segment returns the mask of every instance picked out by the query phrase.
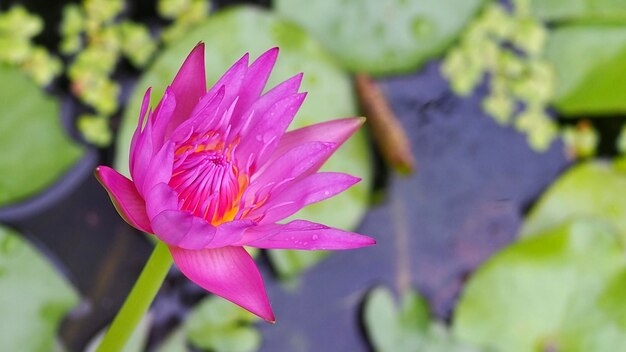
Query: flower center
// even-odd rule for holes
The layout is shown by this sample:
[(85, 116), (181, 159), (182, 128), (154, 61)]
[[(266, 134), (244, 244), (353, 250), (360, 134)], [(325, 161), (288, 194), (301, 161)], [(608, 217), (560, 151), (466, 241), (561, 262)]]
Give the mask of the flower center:
[(208, 134), (200, 137), (190, 138), (176, 148), (173, 175), (169, 184), (178, 194), (180, 208), (205, 219), (215, 225), (228, 221), (233, 220), (238, 211), (241, 195), (248, 183), (246, 175), (240, 175), (238, 169), (230, 158), (232, 148), (225, 148), (216, 135)]

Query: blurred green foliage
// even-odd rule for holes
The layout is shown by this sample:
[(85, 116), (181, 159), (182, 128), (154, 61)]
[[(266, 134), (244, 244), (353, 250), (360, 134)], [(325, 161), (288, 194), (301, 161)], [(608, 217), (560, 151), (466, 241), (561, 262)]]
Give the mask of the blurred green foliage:
[(69, 138), (60, 122), (60, 109), (58, 100), (43, 93), (38, 86), (15, 68), (11, 68), (0, 64), (0, 86), (0, 176), (0, 206), (22, 201), (44, 190), (55, 182), (73, 165), (83, 156), (83, 149)]
[(208, 16), (211, 4), (208, 0), (159, 0), (157, 9), (160, 16), (173, 21), (170, 26), (161, 33), (162, 39), (165, 43), (171, 43), (184, 37), (186, 33)]
[(108, 126), (108, 118), (119, 109), (120, 84), (111, 78), (121, 57), (126, 57), (132, 65), (140, 68), (146, 65), (156, 49), (157, 44), (152, 38), (146, 26), (119, 18), (125, 5), (124, 0), (84, 0), (82, 5), (74, 4), (66, 5), (63, 12), (63, 18), (60, 29), (62, 37), (60, 48), (61, 52), (72, 57), (68, 70), (68, 75), (73, 93), (94, 110), (95, 115), (82, 117), (79, 121), (78, 127), (87, 141), (99, 146), (106, 146), (112, 141), (112, 134)]
[(301, 0), (277, 0), (275, 4), (278, 14), (300, 25), (323, 43), (345, 68), (353, 72), (362, 72), (375, 75), (384, 75), (408, 73), (418, 68), (428, 60), (442, 53), (460, 33), (469, 21), (483, 5), (484, 0), (439, 0), (435, 1), (377, 0), (319, 0), (315, 1)]
[(169, 336), (158, 349), (159, 352), (180, 352), (189, 350), (186, 346), (188, 341), (190, 345), (198, 349), (216, 352), (249, 352), (256, 351), (261, 345), (261, 334), (252, 324), (260, 319), (245, 310), (217, 296), (211, 296), (204, 299), (197, 305), (193, 309), (182, 325)]
[(78, 304), (79, 300), (78, 294), (67, 280), (60, 275), (53, 264), (41, 253), (17, 233), (6, 227), (0, 225), (0, 290), (2, 298), (0, 302), (0, 339), (4, 351), (52, 351), (58, 348), (58, 342), (56, 338), (56, 331), (65, 315)]
[(416, 292), (412, 290), (405, 292), (402, 297), (402, 304), (398, 307), (391, 291), (384, 287), (380, 286), (373, 289), (365, 299), (363, 315), (364, 325), (371, 345), (376, 352), (476, 352), (481, 351), (462, 343), (452, 337), (443, 323), (432, 321), (426, 301)]
[(453, 327), (455, 335), (461, 340), (498, 351), (516, 352), (537, 351), (626, 351), (626, 310), (623, 303), (626, 268), (623, 253), (624, 249), (614, 228), (605, 222), (580, 218), (541, 231), (530, 237), (525, 238), (496, 254), (475, 273), (467, 284), (455, 312)]
[(468, 95), (487, 77), (490, 92), (483, 100), (483, 109), (502, 125), (514, 125), (517, 130), (527, 135), (530, 146), (539, 151), (546, 150), (557, 136), (557, 126), (547, 113), (546, 108), (553, 97), (555, 86), (555, 75), (551, 65), (542, 56), (548, 34), (548, 30), (530, 14), (527, 1), (517, 0), (511, 12), (498, 2), (490, 3), (479, 17), (469, 27), (462, 38), (460, 44), (448, 51), (442, 66), (442, 73), (450, 80), (452, 88), (460, 95)]
[(43, 21), (39, 17), (28, 12), (23, 6), (16, 5), (7, 11), (0, 14), (0, 63), (18, 67), (29, 76), (38, 84), (42, 86), (49, 84), (55, 77), (59, 75), (62, 69), (62, 64), (59, 59), (51, 55), (44, 47), (33, 44), (33, 38), (40, 34), (44, 26)]

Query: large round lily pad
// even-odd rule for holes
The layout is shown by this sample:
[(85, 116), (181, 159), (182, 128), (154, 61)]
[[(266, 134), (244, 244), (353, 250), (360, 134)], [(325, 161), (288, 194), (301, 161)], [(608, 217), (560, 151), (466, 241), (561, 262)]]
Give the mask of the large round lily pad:
[(395, 74), (404, 73), (416, 69), (427, 60), (439, 54), (458, 36), (460, 32), (481, 7), (483, 0), (439, 0), (435, 1), (379, 0), (319, 0), (315, 1), (301, 0), (278, 0), (274, 2), (279, 13), (301, 25), (321, 40), (347, 69), (357, 72), (361, 71), (373, 74)]
[(577, 21), (598, 22), (626, 22), (626, 2), (619, 0), (531, 0), (531, 5), (532, 13), (543, 20), (560, 23), (569, 23)]
[(59, 104), (55, 99), (44, 94), (39, 87), (20, 72), (15, 69), (0, 65), (0, 101), (0, 180), (0, 206), (22, 200), (41, 191), (53, 183), (61, 176), (80, 158), (83, 152), (81, 148), (70, 140), (63, 129), (59, 116)]
[(561, 114), (578, 116), (582, 115), (587, 116), (602, 115), (626, 112), (626, 70), (623, 69), (626, 58), (626, 23), (621, 25), (577, 25), (558, 27), (551, 32), (546, 49), (546, 59), (553, 64), (557, 74), (558, 83), (554, 104)]
[[(200, 41), (206, 42), (207, 81), (210, 86), (239, 58), (248, 51), (253, 59), (269, 48), (276, 46), (280, 47), (280, 55), (267, 87), (271, 87), (300, 72), (304, 72), (303, 90), (310, 92), (291, 128), (299, 127), (341, 117), (355, 116), (357, 111), (350, 80), (318, 43), (300, 28), (265, 11), (251, 7), (236, 7), (214, 14), (179, 41), (165, 49), (138, 82), (125, 113), (117, 145), (116, 168), (128, 174), (128, 155), (130, 140), (138, 118), (142, 96), (148, 87), (153, 86), (152, 97), (154, 105), (161, 96), (166, 86), (170, 83), (189, 51)], [(364, 132), (358, 132), (325, 164), (324, 170), (340, 171), (361, 177), (363, 181), (337, 197), (306, 208), (294, 216), (345, 229), (354, 229), (360, 221), (367, 207), (371, 178), (371, 165), (369, 151)], [(287, 262), (278, 271), (293, 271)], [(311, 252), (310, 256), (317, 257), (321, 254)], [(311, 257), (304, 262), (316, 262)]]
[(626, 270), (623, 252), (614, 233), (603, 222), (577, 221), (548, 230), (540, 236), (526, 238), (496, 255), (475, 273), (467, 285), (456, 309), (453, 329), (458, 338), (494, 351), (520, 352), (533, 351), (565, 351), (572, 352), (595, 351), (626, 351), (626, 310), (623, 303), (623, 299)]
[(56, 344), (56, 332), (61, 320), (70, 309), (77, 305), (79, 297), (76, 292), (68, 282), (55, 270), (53, 265), (39, 252), (17, 234), (7, 228), (0, 226), (0, 340), (2, 344), (1, 349), (7, 351), (53, 351)]
[(615, 227), (622, 239), (626, 239), (626, 192), (626, 172), (615, 167), (613, 163), (602, 161), (594, 161), (580, 164), (570, 169), (552, 185), (530, 212), (523, 226), (522, 233), (525, 236), (535, 235), (564, 221), (580, 218), (587, 218), (591, 217), (601, 219)]

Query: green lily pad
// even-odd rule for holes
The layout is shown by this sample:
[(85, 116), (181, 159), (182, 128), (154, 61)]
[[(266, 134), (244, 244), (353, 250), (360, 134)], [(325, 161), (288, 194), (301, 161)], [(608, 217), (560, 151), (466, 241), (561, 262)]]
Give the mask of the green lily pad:
[(534, 351), (626, 351), (626, 327), (624, 323), (623, 290), (618, 284), (624, 281), (625, 265), (622, 249), (612, 228), (601, 221), (586, 221), (580, 220), (550, 229), (538, 236), (526, 238), (495, 255), (474, 274), (465, 288), (456, 310), (453, 331), (459, 339), (497, 351), (517, 352)]
[(614, 226), (622, 239), (626, 240), (626, 193), (626, 173), (615, 167), (613, 163), (602, 161), (591, 161), (574, 166), (558, 179), (544, 194), (528, 215), (521, 232), (523, 236), (530, 236), (541, 232), (567, 220), (581, 218), (596, 218), (601, 219)]
[(209, 296), (204, 299), (192, 309), (184, 323), (173, 331), (158, 348), (158, 352), (181, 352), (189, 350), (187, 342), (196, 349), (217, 352), (249, 352), (258, 350), (261, 343), (261, 334), (252, 324), (260, 319), (247, 311), (217, 296)]
[[(209, 85), (216, 81), (240, 56), (249, 51), (253, 59), (269, 48), (276, 46), (280, 47), (280, 54), (276, 66), (268, 84), (269, 88), (300, 72), (305, 72), (302, 89), (310, 93), (290, 128), (295, 128), (341, 117), (355, 116), (357, 112), (350, 80), (318, 43), (300, 28), (265, 11), (252, 7), (236, 7), (212, 15), (183, 38), (165, 49), (139, 81), (124, 115), (117, 146), (116, 168), (128, 174), (128, 155), (131, 136), (136, 126), (143, 94), (148, 87), (153, 86), (152, 96), (155, 101), (160, 99), (165, 88), (172, 80), (188, 52), (200, 41), (204, 41), (206, 45), (207, 80)], [(363, 181), (337, 197), (308, 207), (299, 212), (295, 217), (323, 223), (344, 229), (354, 229), (359, 223), (367, 208), (371, 181), (371, 162), (365, 134), (361, 131), (356, 134), (328, 161), (323, 169), (344, 172), (361, 177)], [(289, 256), (306, 256), (300, 262), (315, 263), (324, 257), (324, 252), (300, 252)], [(278, 265), (277, 270), (288, 275), (298, 271), (289, 266)]]
[(531, 7), (533, 15), (538, 17), (545, 21), (569, 22), (574, 21), (626, 21), (626, 3), (622, 0), (531, 0)]
[(60, 122), (59, 105), (55, 99), (44, 94), (38, 86), (17, 70), (0, 65), (0, 101), (0, 171), (0, 206), (19, 201), (36, 194), (52, 184), (68, 170), (82, 156), (83, 150), (68, 138)]
[(186, 333), (181, 326), (169, 334), (166, 339), (162, 342), (156, 350), (158, 352), (188, 352)]
[(46, 260), (44, 256), (18, 234), (8, 228), (0, 226), (0, 327), (0, 341), (2, 341), (2, 350), (11, 351), (51, 351), (55, 349), (56, 343), (56, 332), (62, 319), (68, 311), (77, 305), (79, 301), (79, 296), (69, 283), (54, 269), (54, 265)]
[(276, 0), (275, 5), (278, 12), (286, 18), (293, 20), (315, 35), (341, 62), (346, 68), (354, 72), (364, 72), (379, 75), (407, 73), (418, 68), (427, 60), (439, 55), (454, 40), (469, 21), (478, 12), (484, 0), (440, 0), (436, 1), (376, 0), (345, 0), (341, 1), (327, 0), (310, 1), (304, 0)]
[(430, 314), (426, 302), (417, 293), (410, 291), (404, 296), (401, 308), (397, 307), (392, 293), (384, 287), (378, 287), (368, 295), (364, 306), (364, 323), (367, 329), (369, 338), (376, 351), (412, 351), (419, 350), (418, 346), (422, 345), (423, 335), (430, 321)]
[(377, 287), (368, 294), (364, 306), (364, 323), (369, 340), (374, 350), (380, 352), (469, 352), (477, 350), (452, 339), (446, 327), (440, 323), (432, 322), (427, 304), (423, 298), (416, 292), (411, 290), (405, 293), (400, 307), (397, 307), (392, 293), (386, 287)]
[(191, 344), (198, 348), (219, 352), (245, 352), (257, 350), (261, 342), (261, 335), (251, 323), (258, 321), (257, 317), (245, 310), (219, 297), (212, 296), (205, 299), (198, 305), (194, 309), (187, 318), (184, 328)]
[(545, 54), (547, 59), (555, 68), (558, 81), (554, 105), (563, 115), (583, 115), (587, 116), (602, 115), (626, 112), (626, 91), (623, 87), (622, 82), (626, 82), (626, 72), (623, 68), (623, 64), (626, 60), (626, 25), (616, 26), (590, 25), (576, 25), (559, 27), (552, 31), (548, 41)]

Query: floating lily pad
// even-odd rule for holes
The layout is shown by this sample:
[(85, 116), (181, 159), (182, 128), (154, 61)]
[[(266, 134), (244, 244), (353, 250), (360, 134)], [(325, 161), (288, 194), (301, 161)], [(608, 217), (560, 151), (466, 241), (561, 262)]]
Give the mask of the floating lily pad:
[(69, 139), (62, 127), (59, 116), (59, 104), (55, 99), (44, 94), (38, 86), (17, 70), (0, 65), (0, 98), (0, 168), (0, 206), (22, 200), (41, 191), (53, 183), (69, 169), (81, 157), (83, 150)]
[[(207, 81), (210, 86), (241, 56), (249, 51), (253, 59), (269, 48), (276, 46), (281, 48), (276, 66), (268, 84), (269, 88), (299, 72), (305, 72), (302, 90), (310, 92), (291, 128), (300, 127), (332, 119), (357, 115), (350, 79), (335, 63), (316, 41), (300, 28), (265, 11), (251, 7), (235, 7), (211, 16), (183, 39), (168, 47), (159, 55), (152, 66), (140, 79), (125, 112), (117, 145), (116, 168), (128, 174), (128, 154), (131, 136), (136, 126), (142, 97), (146, 89), (152, 85), (153, 106), (160, 98), (165, 88), (172, 80), (188, 52), (201, 40), (206, 44)], [(363, 178), (361, 182), (339, 196), (304, 209), (293, 217), (306, 219), (345, 229), (354, 229), (359, 223), (367, 207), (371, 178), (371, 164), (369, 151), (364, 132), (358, 132), (325, 164), (324, 170), (345, 172)], [(303, 261), (314, 263), (324, 256), (324, 252), (299, 252), (290, 256), (309, 256)], [(276, 270), (289, 276), (296, 271), (288, 264), (284, 265), (278, 264)]]
[(622, 0), (531, 0), (532, 13), (543, 20), (561, 22), (570, 21), (622, 21), (626, 22), (626, 3)]
[(190, 342), (194, 347), (217, 352), (241, 352), (256, 351), (260, 345), (261, 341), (261, 335), (251, 323), (258, 321), (257, 317), (245, 310), (219, 297), (211, 296), (202, 301), (190, 314), (185, 324), (185, 329)]
[(2, 350), (11, 351), (53, 351), (56, 345), (56, 332), (61, 321), (68, 311), (77, 305), (79, 298), (77, 293), (72, 287), (54, 268), (53, 264), (46, 260), (44, 256), (15, 232), (5, 227), (0, 226), (0, 327), (0, 341), (2, 341)]
[(548, 41), (545, 54), (548, 61), (552, 63), (556, 71), (558, 83), (554, 104), (561, 114), (592, 116), (626, 112), (626, 90), (623, 85), (626, 80), (626, 72), (623, 68), (626, 60), (626, 25), (614, 25), (610, 26), (596, 25), (576, 25), (559, 27), (552, 31)]
[(478, 350), (459, 343), (450, 337), (448, 330), (442, 324), (431, 321), (428, 307), (424, 299), (415, 291), (410, 291), (404, 294), (401, 307), (397, 307), (392, 293), (384, 287), (377, 287), (367, 296), (364, 307), (364, 324), (371, 344), (374, 350), (380, 352), (469, 352)]
[(530, 212), (523, 226), (522, 235), (527, 236), (537, 234), (566, 220), (589, 217), (601, 219), (614, 226), (622, 238), (626, 239), (626, 192), (626, 172), (617, 168), (611, 162), (593, 161), (577, 165), (569, 170), (563, 175), (549, 188)]
[(367, 329), (369, 338), (376, 351), (415, 351), (422, 345), (423, 335), (430, 321), (428, 307), (425, 301), (418, 295), (412, 291), (405, 295), (401, 307), (397, 307), (392, 293), (386, 288), (378, 287), (369, 294), (364, 305), (364, 323)]
[(496, 351), (518, 352), (529, 351), (626, 351), (626, 328), (622, 294), (624, 290), (618, 284), (623, 284), (626, 272), (623, 254), (616, 235), (602, 222), (578, 221), (559, 226), (534, 237), (526, 238), (497, 254), (477, 271), (467, 285), (457, 307), (453, 327), (453, 331), (458, 338)]
[(346, 0), (342, 1), (328, 0), (309, 1), (305, 0), (276, 0), (275, 5), (279, 13), (301, 25), (321, 40), (346, 68), (355, 72), (363, 71), (372, 74), (394, 74), (405, 73), (416, 69), (426, 61), (438, 55), (458, 36), (460, 32), (481, 7), (483, 0), (440, 0), (436, 1), (376, 0)]
[(188, 351), (186, 340), (197, 349), (218, 352), (250, 352), (258, 350), (261, 343), (261, 334), (252, 324), (260, 319), (251, 313), (217, 296), (211, 296), (206, 298), (193, 308), (183, 325), (172, 332), (159, 348), (158, 352), (173, 352)]

